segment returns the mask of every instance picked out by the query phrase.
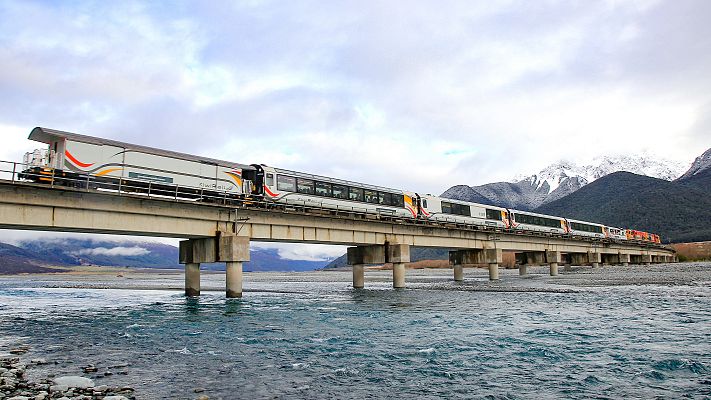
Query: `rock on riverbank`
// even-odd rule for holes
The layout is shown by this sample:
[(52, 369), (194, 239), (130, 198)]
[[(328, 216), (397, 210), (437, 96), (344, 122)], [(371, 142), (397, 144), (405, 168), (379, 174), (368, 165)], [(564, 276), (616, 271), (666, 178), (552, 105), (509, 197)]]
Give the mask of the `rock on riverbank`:
[(47, 400), (51, 399), (72, 400), (88, 400), (93, 399), (116, 400), (134, 400), (133, 389), (129, 387), (95, 386), (91, 379), (78, 376), (66, 376), (42, 379), (38, 382), (29, 381), (25, 375), (26, 369), (35, 365), (46, 364), (45, 359), (35, 359), (28, 364), (21, 361), (19, 357), (0, 358), (0, 400)]

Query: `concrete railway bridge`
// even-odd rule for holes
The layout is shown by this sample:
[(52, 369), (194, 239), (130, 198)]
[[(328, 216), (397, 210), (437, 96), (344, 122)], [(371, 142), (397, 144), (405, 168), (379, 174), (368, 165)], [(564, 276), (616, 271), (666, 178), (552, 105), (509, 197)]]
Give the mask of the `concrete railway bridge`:
[(249, 241), (331, 244), (348, 245), (348, 262), (353, 268), (353, 287), (364, 288), (364, 267), (369, 264), (393, 263), (393, 288), (405, 288), (405, 265), (410, 262), (410, 246), (449, 248), (455, 281), (463, 281), (463, 267), (472, 264), (488, 264), (490, 280), (497, 280), (503, 251), (518, 252), (525, 261), (518, 270), (524, 276), (528, 265), (548, 265), (552, 276), (557, 275), (559, 265), (588, 265), (668, 262), (676, 260), (674, 251), (664, 246), (645, 243), (626, 243), (541, 234), (526, 234), (480, 229), (463, 225), (380, 219), (374, 215), (360, 215), (321, 210), (274, 208), (241, 205), (211, 204), (174, 198), (169, 196), (71, 188), (6, 180), (0, 180), (0, 229), (12, 229), (132, 235), (159, 237), (184, 238), (180, 243), (180, 263), (185, 264), (185, 292), (189, 297), (200, 294), (200, 263), (226, 262), (226, 297), (240, 297), (242, 293), (242, 263), (250, 260)]

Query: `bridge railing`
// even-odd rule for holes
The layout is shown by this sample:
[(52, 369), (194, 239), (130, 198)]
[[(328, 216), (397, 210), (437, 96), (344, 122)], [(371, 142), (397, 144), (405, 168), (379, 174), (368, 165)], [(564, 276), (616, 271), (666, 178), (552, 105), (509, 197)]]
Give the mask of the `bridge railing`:
[[(0, 160), (0, 178), (15, 183), (44, 183), (51, 187), (71, 188), (77, 190), (105, 192), (117, 195), (128, 195), (165, 200), (223, 205), (236, 208), (251, 208), (268, 209), (289, 212), (331, 214), (335, 213), (342, 217), (353, 217), (377, 219), (386, 219), (409, 224), (482, 231), (494, 234), (502, 233), (533, 236), (556, 237), (594, 242), (616, 242), (609, 239), (601, 239), (592, 237), (544, 232), (509, 230), (497, 227), (465, 223), (446, 216), (437, 220), (422, 219), (373, 211), (364, 207), (335, 205), (331, 204), (326, 205), (322, 202), (291, 201), (287, 203), (278, 203), (255, 197), (239, 198), (232, 192), (198, 187), (168, 184), (149, 181), (128, 180), (115, 177), (105, 177), (88, 174), (72, 174), (68, 176), (52, 168), (30, 168), (28, 164)], [(654, 243), (628, 240), (620, 243), (650, 247), (655, 247)]]

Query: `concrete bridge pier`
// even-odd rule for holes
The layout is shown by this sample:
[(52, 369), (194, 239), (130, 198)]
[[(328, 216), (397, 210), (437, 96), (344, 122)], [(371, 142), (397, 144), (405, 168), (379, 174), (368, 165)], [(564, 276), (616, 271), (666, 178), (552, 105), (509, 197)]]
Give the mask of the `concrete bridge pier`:
[(388, 244), (386, 247), (386, 262), (389, 262), (393, 264), (393, 288), (405, 288), (405, 264), (410, 262), (410, 246), (406, 244)]
[(243, 270), (243, 262), (250, 260), (249, 253), (249, 238), (221, 233), (214, 237), (210, 238), (192, 239), (180, 242), (179, 247), (180, 263), (185, 264), (185, 296), (200, 296), (200, 274), (199, 265), (203, 263), (226, 262), (226, 298), (242, 297)]
[(190, 297), (195, 297), (200, 295), (200, 263), (185, 263), (185, 296)]
[(630, 262), (630, 254), (619, 253), (618, 258), (618, 259), (622, 266), (628, 266)]
[(226, 263), (226, 298), (237, 298), (242, 297), (243, 275), (243, 262), (250, 262), (250, 241), (248, 237), (229, 235), (222, 235), (218, 237), (218, 260)]
[(546, 251), (545, 254), (546, 261), (549, 265), (549, 270), (550, 276), (558, 276), (558, 266), (562, 261), (562, 257), (560, 251)]
[(347, 250), (347, 256), (348, 264), (352, 266), (353, 272), (353, 287), (357, 289), (364, 288), (364, 270), (366, 264), (385, 264), (386, 260), (386, 251), (384, 245), (369, 245), (365, 246), (349, 247)]
[(453, 267), (454, 277), (454, 281), (459, 282), (463, 281), (463, 266), (460, 264), (454, 264)]
[(362, 264), (354, 264), (356, 265), (352, 265), (353, 281), (353, 287), (357, 289), (361, 289), (364, 288), (364, 270), (365, 266)]
[(641, 260), (642, 264), (647, 265), (651, 265), (652, 261), (652, 256), (648, 254), (644, 254), (642, 255), (641, 256)]
[(587, 265), (588, 260), (587, 259), (587, 253), (570, 253), (569, 255), (571, 259), (571, 264), (574, 265), (580, 266)]
[(524, 254), (525, 264), (521, 264), (519, 267), (519, 275), (524, 277), (527, 273), (527, 268), (529, 265), (532, 266), (545, 264), (545, 252), (536, 251), (538, 252), (525, 252)]
[(606, 253), (601, 253), (601, 256), (603, 265), (617, 265), (620, 263), (619, 258), (619, 254), (615, 253), (614, 254)]
[(189, 297), (200, 296), (200, 263), (216, 262), (216, 246), (215, 238), (206, 238), (204, 239), (192, 239), (179, 242), (179, 262), (185, 265), (185, 295)]
[(597, 268), (600, 266), (601, 260), (601, 253), (597, 252), (589, 252), (587, 253), (588, 257), (588, 261), (591, 265), (593, 268)]
[(499, 280), (499, 273), (498, 269), (499, 265), (502, 261), (502, 250), (498, 249), (466, 249), (464, 250), (449, 251), (449, 260), (454, 269), (454, 277), (455, 281), (459, 281), (463, 280), (463, 264), (487, 264), (489, 271), (489, 280)]
[(519, 270), (519, 274), (520, 276), (524, 276), (527, 275), (527, 264), (520, 264), (518, 270)]

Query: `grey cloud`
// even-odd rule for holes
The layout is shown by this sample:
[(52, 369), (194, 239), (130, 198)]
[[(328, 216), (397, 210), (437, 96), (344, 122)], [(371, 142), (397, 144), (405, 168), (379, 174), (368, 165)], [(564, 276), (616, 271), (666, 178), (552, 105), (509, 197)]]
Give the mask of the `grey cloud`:
[[(316, 132), (327, 132), (333, 137), (380, 131), (382, 135), (406, 135), (411, 141), (427, 141), (433, 138), (464, 141), (495, 154), (518, 153), (522, 164), (558, 157), (558, 151), (543, 141), (530, 140), (534, 127), (521, 122), (541, 114), (556, 112), (546, 105), (583, 100), (588, 88), (625, 89), (648, 97), (677, 96), (700, 104), (708, 101), (709, 27), (704, 20), (710, 6), (705, 2), (682, 1), (639, 9), (634, 2), (533, 3), (525, 2), (364, 3), (365, 2), (213, 2), (205, 3), (179, 2), (170, 7), (157, 3), (79, 3), (54, 7), (41, 3), (7, 2), (0, 7), (0, 36), (7, 45), (0, 50), (0, 93), (3, 97), (0, 119), (16, 125), (44, 125), (189, 152), (205, 152), (232, 138), (295, 139)], [(272, 75), (296, 76), (292, 86), (271, 88), (242, 99), (227, 98), (212, 105), (196, 106), (197, 91), (221, 81), (187, 84), (193, 73), (212, 68), (224, 69), (241, 84)], [(384, 115), (383, 126), (363, 127), (355, 110), (366, 103)], [(618, 40), (630, 26), (639, 29), (628, 41)], [(574, 93), (567, 98), (557, 93)]]

